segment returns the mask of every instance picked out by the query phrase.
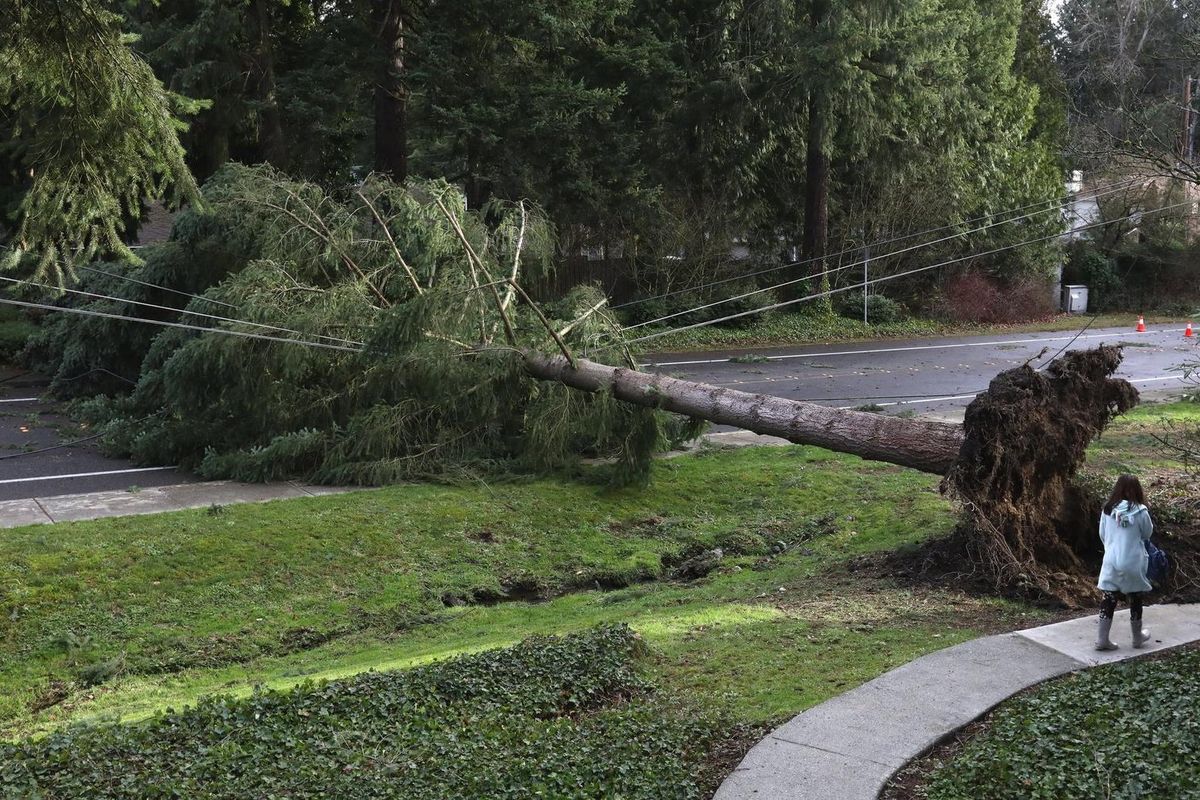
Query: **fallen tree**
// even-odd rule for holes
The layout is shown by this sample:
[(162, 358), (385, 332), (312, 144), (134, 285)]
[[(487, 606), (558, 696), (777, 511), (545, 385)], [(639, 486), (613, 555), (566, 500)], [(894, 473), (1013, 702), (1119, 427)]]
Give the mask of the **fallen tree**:
[(938, 474), (945, 474), (955, 462), (963, 441), (963, 426), (832, 408), (776, 396), (749, 393), (626, 368), (614, 367), (578, 358), (572, 363), (564, 356), (525, 351), (523, 358), (524, 368), (536, 379), (558, 382), (581, 391), (609, 393), (618, 400), (786, 439), (798, 444), (811, 445)]
[(524, 368), (539, 379), (559, 382), (583, 391), (607, 393), (623, 401), (684, 414), (806, 444), (944, 475), (943, 490), (960, 503), (965, 512), (964, 553), (999, 586), (1025, 589), (1070, 603), (1094, 595), (1095, 525), (1099, 503), (1072, 482), (1091, 442), (1115, 416), (1137, 404), (1138, 393), (1130, 383), (1112, 377), (1122, 358), (1118, 347), (1101, 347), (1095, 350), (1071, 352), (1039, 371), (1027, 365), (1000, 374), (968, 407), (963, 426), (829, 408), (773, 396), (753, 394), (576, 359), (526, 352)]
[[(945, 476), (943, 488), (965, 508), (972, 556), (998, 585), (1020, 585), (1065, 598), (1083, 583), (1093, 520), (1072, 480), (1090, 441), (1118, 414), (1137, 402), (1136, 390), (1111, 376), (1121, 359), (1116, 347), (1068, 354), (1041, 372), (1026, 366), (1002, 374), (971, 404), (963, 426), (850, 411), (639, 372), (623, 346), (620, 326), (599, 291), (585, 286), (551, 302), (535, 303), (522, 286), (553, 269), (551, 233), (537, 212), (517, 203), (468, 212), (460, 192), (443, 182), (402, 187), (374, 179), (339, 197), (264, 169), (232, 168), (205, 192), (211, 214), (221, 214), (253, 238), (252, 259), (192, 303), (182, 319), (202, 322), (219, 305), (225, 337), (172, 328), (149, 343), (136, 386), (128, 396), (94, 401), (91, 410), (113, 448), (146, 463), (179, 463), (212, 477), (258, 480), (292, 477), (335, 483), (373, 484), (458, 471), (556, 467), (582, 455), (611, 457), (626, 480), (647, 476), (651, 454), (713, 422)], [(98, 344), (66, 328), (48, 358), (79, 357)], [(621, 358), (625, 367), (577, 357), (583, 352)], [(284, 332), (292, 343), (272, 343), (269, 330)]]

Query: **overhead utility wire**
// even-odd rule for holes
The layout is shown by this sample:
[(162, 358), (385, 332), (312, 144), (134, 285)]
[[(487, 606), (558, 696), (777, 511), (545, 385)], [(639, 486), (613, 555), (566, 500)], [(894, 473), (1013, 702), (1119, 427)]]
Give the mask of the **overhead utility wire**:
[(991, 229), (1000, 225), (1016, 222), (1050, 211), (1062, 210), (1062, 206), (1035, 212), (1011, 219), (996, 221), (981, 227), (958, 233), (935, 240), (912, 245), (871, 258), (852, 262), (840, 266), (828, 268), (820, 272), (750, 291), (742, 294), (716, 300), (709, 303), (676, 312), (628, 326), (623, 330), (631, 330), (652, 325), (692, 313), (781, 288), (812, 280), (867, 264), (881, 259), (915, 251)]
[(31, 281), (0, 276), (0, 281), (31, 286), (98, 299), (107, 300), (172, 312), (230, 323), (240, 324), (302, 336), (311, 336), (345, 344), (361, 345), (361, 342), (321, 334), (307, 333), (283, 327), (209, 314), (108, 295), (74, 289), (56, 287)]
[[(43, 447), (39, 449), (23, 451), (8, 455), (0, 456), (0, 461), (39, 454), (59, 449), (68, 448), (103, 437), (106, 432), (101, 432), (50, 446)], [(135, 424), (143, 422), (162, 413), (162, 409), (135, 421)]]
[(82, 315), (139, 322), (160, 326), (169, 327), (283, 343), (290, 343), (349, 352), (363, 352), (363, 347), (351, 347), (302, 339), (293, 339), (277, 337), (243, 331), (238, 331), (173, 322), (74, 308), (0, 298), (0, 304)]
[(150, 288), (154, 288), (186, 297), (236, 309), (236, 305), (200, 295), (148, 282), (128, 276), (91, 267), (81, 266), (81, 270), (144, 286)]
[[(1019, 247), (1059, 238), (1067, 234), (1059, 233), (1012, 244), (982, 253), (975, 253), (953, 259), (860, 283), (838, 288), (768, 305), (761, 307), (677, 328), (670, 329), (623, 341), (619, 346), (624, 346), (743, 317), (764, 312), (830, 295), (889, 281), (953, 264), (1010, 250)], [(1077, 228), (1071, 232), (1077, 232), (1105, 226), (1116, 222), (1134, 219), (1139, 214), (1132, 214), (1122, 218), (1095, 223)], [(1157, 213), (1192, 204), (1191, 200), (1141, 212), (1141, 216)], [(606, 348), (619, 345), (607, 345)]]
[[(1053, 208), (1042, 209), (1041, 213), (1055, 209), (1064, 210), (1072, 203), (1081, 200), (1091, 200), (1127, 189), (1136, 184), (1135, 179), (1094, 189), (1087, 195), (1073, 195), (1061, 200), (1042, 201), (1017, 208), (1000, 211), (970, 219), (957, 223), (907, 234), (846, 249), (820, 257), (815, 257), (766, 268), (758, 271), (710, 282), (649, 297), (636, 299), (612, 306), (614, 310), (736, 281), (742, 281), (749, 278), (815, 262), (824, 259), (836, 258), (853, 252), (862, 250), (864, 246), (879, 247), (917, 237), (954, 229), (964, 225), (971, 225), (999, 215), (1006, 215), (1049, 203), (1057, 203)], [(892, 254), (887, 253), (877, 256), (874, 260), (884, 258)]]
[[(348, 347), (301, 339), (290, 339), (247, 332), (185, 324), (75, 308), (55, 306), (48, 304), (14, 300), (0, 297), (0, 304), (58, 312), (138, 322), (147, 324), (275, 342), (286, 343), (350, 352), (363, 352), (363, 347)], [(849, 290), (888, 281), (978, 257), (985, 256), (1059, 237), (1065, 234), (1056, 234), (1010, 245), (983, 253), (974, 254), (865, 282), (775, 304), (684, 327), (663, 331), (601, 348), (602, 350), (657, 338), (686, 330), (702, 327)], [(1084, 226), (1075, 230), (1086, 230), (1133, 218), (1135, 214), (1122, 218)], [(1140, 213), (1146, 214), (1171, 210), (1192, 203), (1187, 201)]]

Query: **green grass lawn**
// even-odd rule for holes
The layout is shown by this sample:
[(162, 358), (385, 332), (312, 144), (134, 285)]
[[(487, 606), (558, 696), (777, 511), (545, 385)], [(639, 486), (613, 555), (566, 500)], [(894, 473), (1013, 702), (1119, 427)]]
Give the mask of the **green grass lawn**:
[(957, 755), (933, 771), (927, 786), (928, 800), (1027, 800), (1034, 797), (1058, 800), (1094, 800), (1098, 798), (1189, 798), (1200, 796), (1200, 760), (1196, 756), (1196, 743), (1200, 734), (1200, 650), (1191, 649), (1159, 659), (1101, 667), (1056, 681), (1000, 706), (982, 732)]
[[(578, 631), (602, 623), (629, 623), (653, 646), (652, 670), (667, 688), (687, 697), (702, 692), (752, 723), (790, 714), (922, 653), (1016, 621), (1027, 611), (1011, 605), (857, 580), (839, 566), (853, 555), (896, 547), (950, 531), (953, 510), (937, 493), (935, 477), (809, 447), (710, 452), (658, 462), (650, 488), (613, 490), (586, 481), (549, 480), (466, 487), (414, 485), (321, 498), (116, 519), (5, 531), (0, 543), (0, 731), (11, 737), (82, 719), (135, 718), (218, 691), (247, 692), (256, 682), (282, 688), (306, 678), (347, 676), (367, 669), (393, 669), (516, 642), (531, 634)], [(679, 557), (713, 546), (728, 554), (714, 574), (694, 582), (663, 580)], [(524, 598), (532, 591), (549, 598), (540, 602), (504, 602), (506, 593)]]
[(1162, 448), (1158, 438), (1174, 426), (1200, 426), (1200, 402), (1179, 402), (1153, 403), (1142, 404), (1129, 413), (1116, 419), (1105, 434), (1092, 444), (1089, 454), (1089, 466), (1114, 475), (1124, 472), (1135, 472), (1152, 468), (1161, 469), (1177, 469), (1178, 465)]
[[(314, 702), (339, 702), (364, 672), (422, 669), (481, 651), (513, 646), (533, 635), (575, 634), (602, 626), (628, 625), (646, 647), (633, 664), (640, 689), (616, 690), (595, 707), (603, 731), (624, 731), (632, 740), (657, 725), (672, 740), (679, 720), (700, 719), (745, 746), (743, 727), (771, 725), (924, 653), (993, 631), (1039, 624), (1048, 614), (1014, 602), (904, 585), (854, 567), (854, 556), (904, 547), (951, 531), (955, 512), (937, 492), (937, 477), (807, 447), (714, 449), (654, 463), (650, 487), (613, 489), (601, 483), (601, 468), (586, 468), (572, 480), (557, 478), (456, 486), (410, 485), (317, 498), (9, 530), (0, 535), (0, 739), (65, 730), (68, 723), (153, 722), (69, 732), (0, 757), (10, 765), (52, 762), (70, 771), (79, 752), (116, 753), (132, 741), (143, 755), (155, 749), (163, 724), (183, 732), (185, 752), (214, 713), (242, 719), (264, 702), (289, 708)], [(1117, 422), (1093, 451), (1094, 471), (1106, 478), (1118, 470), (1152, 466), (1161, 460), (1150, 437), (1164, 422), (1200, 419), (1196, 404), (1148, 405)], [(588, 748), (629, 757), (568, 709), (548, 713), (565, 754)], [(704, 578), (686, 580), (673, 573), (681, 559), (719, 546), (726, 555)], [(327, 679), (341, 682), (281, 695), (254, 695)], [(517, 746), (502, 726), (479, 748)], [(695, 754), (676, 747), (663, 764), (694, 766)], [(198, 709), (180, 716), (155, 716), (184, 707)], [(243, 702), (205, 700), (213, 695), (247, 699)]]

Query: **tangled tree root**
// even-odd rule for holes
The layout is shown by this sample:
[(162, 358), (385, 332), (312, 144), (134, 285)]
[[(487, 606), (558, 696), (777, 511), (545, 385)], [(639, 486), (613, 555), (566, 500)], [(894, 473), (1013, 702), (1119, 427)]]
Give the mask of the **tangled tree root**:
[(1071, 606), (1093, 603), (1095, 595), (1095, 566), (1099, 545), (1095, 533), (1099, 510), (1094, 495), (1074, 486), (1072, 479), (1085, 458), (1086, 448), (1116, 415), (1134, 407), (1140, 399), (1135, 388), (1126, 381), (1110, 377), (1122, 361), (1120, 347), (1105, 346), (1089, 351), (1076, 351), (1052, 362), (1044, 373), (1025, 365), (999, 374), (967, 410), (964, 424), (966, 436), (959, 457), (943, 481), (943, 491), (961, 503), (966, 513), (966, 546), (975, 566), (1001, 591), (1043, 595)]

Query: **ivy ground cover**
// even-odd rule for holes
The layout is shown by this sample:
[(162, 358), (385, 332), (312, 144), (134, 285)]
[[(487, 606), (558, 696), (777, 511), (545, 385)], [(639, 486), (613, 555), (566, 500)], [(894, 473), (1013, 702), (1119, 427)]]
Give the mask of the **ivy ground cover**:
[(1196, 753), (1200, 736), (1200, 650), (1193, 649), (1152, 661), (1130, 662), (1093, 669), (1055, 682), (1007, 703), (996, 712), (989, 726), (956, 757), (932, 773), (927, 790), (929, 800), (1089, 800), (1100, 799), (1200, 798), (1200, 756)]
[(611, 626), (564, 638), (531, 639), (515, 647), (466, 656), (407, 671), (364, 674), (337, 682), (304, 685), (286, 692), (263, 691), (239, 700), (217, 696), (181, 713), (169, 712), (141, 724), (79, 727), (18, 745), (0, 745), (0, 796), (7, 798), (71, 798), (140, 800), (183, 797), (199, 800), (222, 798), (403, 798), (410, 800), (620, 797), (626, 800), (682, 800), (701, 796), (706, 752), (716, 730), (705, 722), (658, 709), (638, 669), (639, 641), (627, 627)]

